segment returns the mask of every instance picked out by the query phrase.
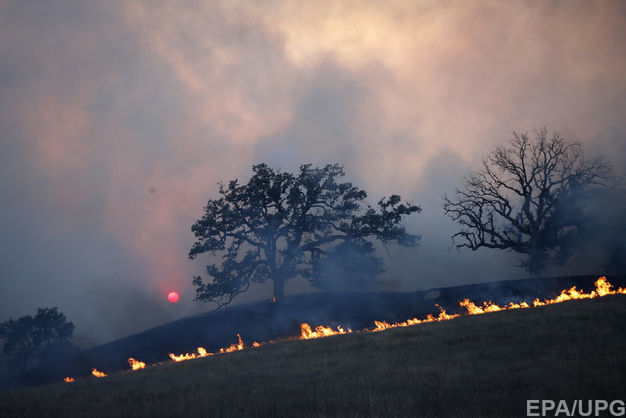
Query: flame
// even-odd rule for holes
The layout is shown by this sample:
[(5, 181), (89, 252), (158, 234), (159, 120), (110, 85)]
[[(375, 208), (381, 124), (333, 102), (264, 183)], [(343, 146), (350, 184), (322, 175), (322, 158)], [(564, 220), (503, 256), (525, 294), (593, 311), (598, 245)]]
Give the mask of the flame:
[[(536, 298), (532, 303), (524, 302), (516, 303), (512, 302), (506, 305), (500, 306), (491, 301), (476, 304), (469, 299), (465, 299), (459, 302), (460, 306), (466, 309), (468, 315), (474, 315), (513, 309), (522, 309), (559, 303), (577, 299), (590, 299), (609, 295), (626, 294), (626, 288), (614, 289), (604, 275), (595, 282), (596, 289), (588, 293), (578, 290), (575, 286), (566, 290), (562, 290), (559, 295), (551, 299), (540, 300)], [(365, 328), (360, 332), (376, 332), (398, 327), (407, 327), (430, 322), (439, 322), (458, 318), (461, 314), (449, 314), (437, 304), (440, 311), (438, 316), (428, 315), (423, 319), (414, 318), (401, 322), (389, 323), (385, 321), (374, 321), (375, 327), (371, 329)], [(305, 340), (352, 333), (352, 329), (344, 330), (340, 325), (335, 328), (320, 325), (314, 329), (307, 323), (302, 323), (299, 339)], [(209, 353), (202, 347), (197, 347), (197, 353), (188, 353), (177, 355), (169, 353), (170, 358), (175, 362), (210, 356), (216, 354), (240, 351), (246, 348), (240, 335), (236, 334), (239, 341), (226, 348), (221, 348), (217, 353)], [(129, 357), (128, 361), (133, 370), (145, 368), (146, 364)], [(94, 368), (92, 374), (97, 377), (106, 377), (107, 375)], [(255, 348), (265, 344), (254, 341), (251, 346)], [(64, 382), (75, 382), (73, 377), (65, 377)], [(275, 296), (271, 302), (276, 301)]]
[(621, 287), (614, 291), (612, 284), (607, 281), (606, 277), (602, 276), (595, 283), (596, 289), (588, 293), (579, 290), (574, 286), (568, 290), (564, 290), (555, 298), (542, 301), (536, 298), (533, 302), (534, 307), (564, 302), (565, 301), (579, 299), (592, 299), (598, 297), (603, 297), (609, 295), (626, 294), (626, 288)]
[[(596, 289), (588, 293), (578, 290), (575, 286), (568, 290), (563, 290), (559, 295), (552, 299), (547, 299), (543, 301), (536, 299), (531, 304), (527, 302), (516, 303), (512, 302), (506, 305), (500, 306), (491, 301), (486, 302), (482, 302), (482, 305), (478, 305), (469, 299), (465, 299), (459, 303), (461, 307), (464, 307), (469, 315), (473, 315), (515, 309), (522, 309), (550, 304), (560, 303), (565, 301), (577, 299), (588, 299), (610, 295), (619, 294), (626, 294), (626, 288), (619, 288), (613, 291), (613, 287), (604, 276), (598, 279), (595, 283)], [(374, 321), (375, 328), (371, 329), (365, 329), (364, 332), (376, 332), (398, 327), (406, 327), (431, 322), (439, 322), (456, 318), (461, 314), (449, 314), (442, 308), (439, 305), (435, 305), (441, 310), (437, 318), (430, 314), (423, 319), (413, 318), (402, 322), (390, 323), (383, 321)], [(331, 327), (317, 326), (314, 331), (308, 323), (302, 323), (300, 339), (311, 339), (347, 333), (351, 333), (352, 329), (345, 332), (340, 326), (335, 331)]]
[(209, 353), (202, 347), (198, 347), (197, 350), (197, 354), (195, 353), (189, 353), (177, 355), (170, 353), (169, 354), (170, 357), (173, 361), (178, 362), (192, 359), (204, 357), (208, 356), (213, 355), (213, 353)]
[(337, 330), (333, 330), (332, 327), (319, 326), (312, 330), (311, 326), (307, 323), (301, 323), (301, 332), (300, 339), (313, 339), (317, 338), (343, 334), (352, 333), (351, 328), (346, 331), (340, 326), (337, 327)]
[(626, 288), (619, 287), (617, 290), (612, 290), (612, 284), (608, 282), (605, 276), (602, 276), (595, 282), (597, 295), (601, 297), (608, 295), (621, 294), (626, 294)]
[[(595, 283), (596, 289), (588, 293), (577, 289), (575, 286), (566, 290), (562, 290), (560, 294), (554, 298), (542, 300), (536, 299), (531, 303), (533, 307), (559, 303), (571, 300), (584, 299), (590, 299), (609, 295), (622, 294), (626, 294), (626, 289), (621, 287), (614, 291), (612, 286), (604, 276), (598, 279)], [(531, 308), (530, 304), (526, 302), (516, 303), (511, 302), (508, 305), (500, 306), (492, 302), (483, 302), (482, 306), (477, 305), (469, 299), (465, 299), (459, 302), (460, 306), (464, 307), (469, 315), (481, 314), (489, 312), (493, 312), (512, 309), (527, 308)]]
[(128, 362), (132, 369), (132, 370), (136, 370), (143, 369), (146, 367), (146, 364), (143, 362), (136, 360), (132, 357), (128, 359)]
[(512, 302), (507, 305), (502, 306), (502, 307), (496, 304), (491, 301), (487, 302), (483, 302), (482, 306), (477, 305), (469, 299), (465, 299), (458, 304), (466, 309), (469, 315), (481, 314), (491, 312), (495, 312), (505, 310), (513, 309), (530, 308), (530, 306), (527, 302), (515, 303)]
[[(210, 356), (217, 354), (217, 353), (209, 353), (206, 349), (202, 347), (197, 347), (197, 353), (189, 353), (177, 355), (169, 353), (170, 358), (174, 361), (177, 362)], [(233, 344), (226, 348), (221, 348), (218, 353), (224, 353), (226, 353), (243, 350), (245, 347), (240, 335), (237, 334), (238, 339), (238, 343)], [(257, 347), (261, 345), (255, 341), (252, 346)]]
[(229, 347), (225, 348), (222, 348), (218, 351), (221, 353), (226, 353), (243, 350), (244, 349), (244, 345), (240, 335), (238, 333), (237, 335), (238, 339), (238, 343), (237, 344), (233, 344)]
[(376, 332), (381, 331), (392, 328), (401, 327), (405, 327), (417, 325), (423, 323), (434, 322), (438, 322), (452, 319), (456, 318), (460, 316), (460, 314), (456, 314), (450, 315), (442, 308), (438, 305), (436, 305), (440, 310), (439, 316), (435, 317), (431, 314), (428, 314), (427, 317), (421, 320), (416, 318), (406, 320), (406, 321), (391, 324), (385, 321), (375, 321), (375, 328), (369, 331)]

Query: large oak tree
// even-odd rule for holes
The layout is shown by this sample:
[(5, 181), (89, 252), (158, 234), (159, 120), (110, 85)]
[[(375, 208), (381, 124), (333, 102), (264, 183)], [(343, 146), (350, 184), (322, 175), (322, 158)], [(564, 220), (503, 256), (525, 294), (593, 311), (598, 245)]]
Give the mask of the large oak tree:
[(283, 297), (285, 282), (299, 276), (305, 278), (314, 286), (333, 289), (333, 283), (345, 277), (359, 280), (363, 285), (382, 271), (380, 259), (376, 257), (373, 242), (377, 240), (385, 244), (392, 242), (405, 246), (416, 246), (420, 236), (407, 233), (401, 222), (402, 217), (420, 211), (419, 206), (402, 202), (398, 195), (382, 198), (375, 207), (363, 205), (368, 193), (347, 182), (338, 181), (344, 176), (343, 168), (336, 164), (318, 168), (303, 164), (296, 174), (275, 170), (263, 164), (253, 166), (253, 177), (243, 185), (237, 179), (219, 187), (219, 198), (208, 201), (202, 217), (191, 228), (197, 240), (188, 254), (192, 259), (205, 251), (221, 258), (221, 263), (208, 265), (206, 270), (209, 278), (194, 277), (197, 300), (214, 302), (220, 307), (227, 305), (238, 295), (246, 291), (252, 283), (272, 282), (274, 298), (278, 301)]

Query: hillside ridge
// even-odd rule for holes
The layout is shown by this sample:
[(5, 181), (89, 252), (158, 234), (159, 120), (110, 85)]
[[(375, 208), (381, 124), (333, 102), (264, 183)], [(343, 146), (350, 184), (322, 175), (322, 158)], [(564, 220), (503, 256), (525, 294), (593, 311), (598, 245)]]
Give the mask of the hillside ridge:
[[(165, 324), (85, 350), (67, 360), (31, 370), (13, 383), (29, 385), (58, 381), (67, 375), (78, 376), (88, 376), (93, 367), (111, 372), (128, 369), (127, 358), (132, 357), (150, 364), (169, 360), (169, 353), (195, 352), (196, 347), (201, 346), (212, 352), (236, 342), (238, 333), (248, 345), (255, 341), (267, 341), (300, 334), (300, 323), (306, 322), (315, 325), (342, 326), (346, 328), (360, 329), (372, 326), (375, 320), (393, 322), (440, 313), (436, 305), (444, 307), (450, 313), (461, 312), (458, 302), (466, 298), (479, 302), (491, 300), (497, 303), (517, 302), (537, 298), (551, 297), (563, 289), (574, 286), (587, 290), (592, 289), (597, 276), (565, 276), (536, 279), (523, 279), (438, 288), (406, 293), (391, 292), (369, 293), (346, 292), (312, 293), (286, 296), (280, 304), (273, 304), (268, 301), (254, 302), (184, 318)], [(616, 286), (623, 286), (626, 281), (624, 277), (609, 276), (609, 280)]]

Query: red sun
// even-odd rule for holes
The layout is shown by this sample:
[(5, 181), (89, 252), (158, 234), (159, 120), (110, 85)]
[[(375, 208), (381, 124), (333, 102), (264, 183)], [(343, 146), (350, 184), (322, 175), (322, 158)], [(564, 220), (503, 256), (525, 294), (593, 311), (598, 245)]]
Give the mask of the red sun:
[(167, 297), (169, 302), (173, 303), (177, 303), (179, 299), (179, 294), (176, 292), (170, 292)]

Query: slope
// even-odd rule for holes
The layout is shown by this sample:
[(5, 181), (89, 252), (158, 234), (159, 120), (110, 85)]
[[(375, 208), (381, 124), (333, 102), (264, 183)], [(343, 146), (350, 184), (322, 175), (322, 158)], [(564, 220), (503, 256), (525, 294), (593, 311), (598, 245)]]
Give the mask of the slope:
[(138, 371), (115, 374), (103, 379), (85, 378), (70, 384), (60, 383), (38, 388), (14, 390), (0, 394), (0, 408), (9, 416), (286, 416), (526, 416), (526, 399), (622, 399), (626, 389), (624, 374), (626, 367), (626, 297), (619, 295), (527, 309), (499, 312), (373, 333), (351, 334), (308, 341), (294, 340), (265, 345), (256, 349), (214, 356), (180, 363), (168, 363)]

